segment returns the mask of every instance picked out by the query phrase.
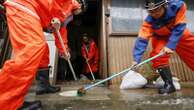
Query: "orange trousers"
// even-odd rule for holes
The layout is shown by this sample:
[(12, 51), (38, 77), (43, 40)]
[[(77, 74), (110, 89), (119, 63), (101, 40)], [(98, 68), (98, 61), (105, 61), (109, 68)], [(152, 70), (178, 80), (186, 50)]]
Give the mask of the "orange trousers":
[(47, 43), (46, 42), (45, 51), (43, 54), (43, 56), (38, 67), (41, 68), (48, 68), (49, 62), (50, 62), (49, 53), (50, 55), (49, 51), (49, 47)]
[(24, 100), (24, 96), (26, 95), (31, 84), (36, 74), (37, 69), (40, 65), (40, 61), (42, 60), (44, 54), (47, 50), (47, 45), (43, 33), (41, 25), (40, 20), (35, 17), (16, 8), (12, 8), (11, 6), (6, 6), (7, 10), (7, 18), (9, 29), (9, 35), (11, 42), (13, 50), (14, 57), (10, 60), (6, 61), (0, 73), (0, 107), (4, 110), (17, 110), (17, 108), (21, 106)]
[[(194, 35), (192, 35), (192, 33), (187, 30), (186, 30), (184, 34), (178, 43), (176, 49), (176, 53), (180, 56), (181, 60), (183, 60), (189, 68), (190, 67), (194, 72)], [(158, 39), (154, 37), (152, 39), (152, 47), (153, 49), (150, 55), (151, 57), (157, 55), (161, 50), (164, 46), (166, 46), (168, 40), (162, 39)], [(153, 63), (153, 68), (155, 68), (155, 69), (159, 67), (159, 66), (168, 65), (169, 65), (169, 61), (170, 55), (165, 55), (163, 56), (158, 58), (152, 61)]]

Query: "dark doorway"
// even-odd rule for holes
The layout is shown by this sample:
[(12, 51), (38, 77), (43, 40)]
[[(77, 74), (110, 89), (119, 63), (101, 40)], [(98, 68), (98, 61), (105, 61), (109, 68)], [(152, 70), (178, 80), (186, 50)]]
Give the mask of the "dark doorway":
[[(86, 1), (88, 5), (86, 12), (83, 13), (77, 16), (74, 16), (74, 21), (67, 25), (68, 33), (68, 44), (71, 51), (71, 61), (75, 70), (75, 72), (78, 78), (79, 78), (81, 73), (82, 73), (83, 65), (84, 60), (81, 54), (82, 38), (83, 33), (88, 33), (88, 37), (89, 36), (94, 39), (95, 42), (98, 46), (99, 28), (100, 21), (101, 11), (100, 13), (101, 6), (101, 2), (98, 0), (88, 0)], [(73, 76), (69, 68), (64, 68), (64, 65), (69, 65), (63, 59), (59, 58), (58, 71), (57, 79), (60, 80), (74, 80)]]

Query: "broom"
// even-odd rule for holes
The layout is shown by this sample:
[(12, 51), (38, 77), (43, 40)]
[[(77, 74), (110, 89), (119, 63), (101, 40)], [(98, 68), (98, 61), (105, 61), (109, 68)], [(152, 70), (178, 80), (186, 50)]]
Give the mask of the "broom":
[(85, 87), (84, 86), (78, 89), (77, 91), (77, 95), (80, 96), (84, 96), (82, 95), (86, 94), (86, 91), (98, 85), (103, 83), (116, 77), (129, 71), (142, 65), (153, 60), (154, 59), (155, 59), (165, 54), (166, 53), (162, 52), (157, 55), (147, 59), (139, 63), (140, 64), (132, 65), (131, 67), (124, 70), (109, 77), (95, 83)]

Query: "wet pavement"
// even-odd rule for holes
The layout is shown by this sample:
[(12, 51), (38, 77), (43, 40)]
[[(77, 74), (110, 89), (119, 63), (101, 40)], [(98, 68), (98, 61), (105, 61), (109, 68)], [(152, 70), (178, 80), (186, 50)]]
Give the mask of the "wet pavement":
[[(65, 96), (67, 97), (60, 96), (59, 93), (55, 94), (51, 94), (36, 96), (32, 89), (28, 95), (27, 98), (29, 100), (41, 100), (43, 104), (43, 109), (41, 110), (194, 110), (194, 88), (182, 88), (182, 90), (172, 94), (168, 95), (160, 95), (157, 93), (157, 89), (144, 88), (144, 89), (123, 90), (119, 90), (119, 89), (118, 85), (114, 87), (96, 87), (89, 90), (87, 92), (84, 96), (80, 97), (79, 96), (73, 97)], [(62, 87), (62, 91), (78, 90), (82, 85), (77, 84), (65, 85), (63, 83)]]

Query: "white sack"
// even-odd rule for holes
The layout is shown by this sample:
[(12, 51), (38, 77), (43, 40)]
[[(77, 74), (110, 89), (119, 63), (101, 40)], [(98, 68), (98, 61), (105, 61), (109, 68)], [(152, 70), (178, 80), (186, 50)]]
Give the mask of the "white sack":
[(131, 70), (132, 71), (130, 71), (126, 74), (123, 76), (121, 86), (120, 84), (120, 89), (130, 89), (141, 88), (147, 84), (147, 79), (144, 78), (141, 74)]
[[(181, 88), (181, 84), (180, 86), (179, 79), (177, 77), (173, 77), (173, 83), (176, 89), (176, 90), (180, 90)], [(164, 86), (164, 82), (160, 76), (155, 82), (154, 81), (155, 86), (159, 88)]]

